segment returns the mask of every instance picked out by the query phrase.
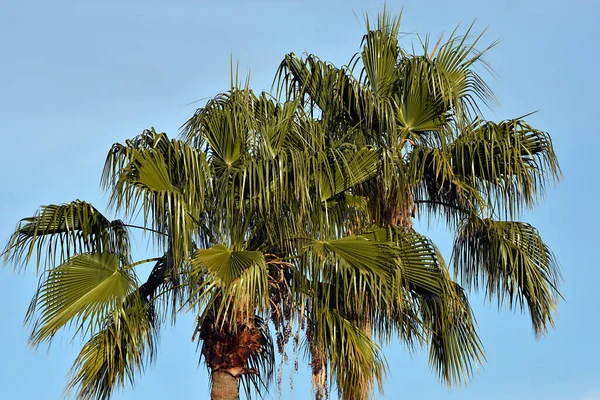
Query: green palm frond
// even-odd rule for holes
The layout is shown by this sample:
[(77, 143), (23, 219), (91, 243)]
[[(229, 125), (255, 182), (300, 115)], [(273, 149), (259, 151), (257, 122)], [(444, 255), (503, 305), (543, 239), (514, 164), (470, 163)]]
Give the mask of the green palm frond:
[(316, 313), (322, 308), (334, 308), (347, 318), (363, 321), (370, 319), (370, 315), (376, 310), (392, 308), (398, 293), (394, 286), (394, 274), (398, 255), (391, 243), (371, 240), (361, 236), (347, 236), (340, 239), (324, 241), (312, 241), (304, 247), (292, 280), (292, 292), (301, 299), (308, 297)]
[(471, 214), (495, 215), (512, 218), (520, 215), (524, 208), (533, 208), (549, 184), (561, 178), (561, 172), (549, 135), (532, 127), (520, 119), (498, 123), (477, 121), (462, 131), (446, 148), (429, 148), (417, 146), (408, 155), (408, 170), (411, 181), (415, 182), (414, 190), (417, 206), (430, 212), (443, 214), (453, 227), (464, 217)]
[(285, 57), (279, 68), (276, 79), (277, 83), (277, 90), (280, 96), (285, 91), (286, 103), (291, 101), (300, 103), (307, 115), (302, 115), (303, 119), (311, 119), (318, 118), (318, 126), (326, 130), (325, 141), (335, 140), (354, 141), (380, 144), (385, 141), (389, 131), (395, 132), (395, 118), (394, 104), (387, 98), (375, 95), (368, 87), (357, 80), (352, 74), (352, 69), (356, 64), (358, 60), (351, 61), (351, 65), (338, 68), (329, 63), (324, 62), (313, 55), (307, 55), (302, 60), (292, 53)]
[(197, 291), (197, 297), (191, 300), (193, 306), (198, 307), (201, 320), (216, 305), (216, 322), (236, 327), (239, 322), (254, 315), (249, 315), (250, 310), (255, 310), (259, 315), (269, 310), (268, 285), (268, 272), (263, 253), (255, 251), (234, 251), (224, 245), (216, 245), (210, 248), (197, 250), (192, 257), (192, 276), (202, 281), (202, 286)]
[(523, 222), (505, 221), (496, 221), (489, 219), (473, 219), (465, 223), (455, 242), (454, 249), (454, 266), (461, 279), (467, 286), (477, 289), (482, 289), (490, 299), (495, 297), (502, 305), (506, 300), (509, 308), (528, 308), (535, 334), (539, 336), (546, 333), (549, 325), (554, 326), (553, 315), (556, 310), (559, 294), (557, 287), (560, 279), (560, 271), (554, 256), (535, 228)]
[(103, 186), (112, 191), (110, 201), (115, 210), (124, 210), (128, 216), (135, 215), (138, 211), (142, 211), (145, 227), (151, 227), (152, 232), (158, 232), (158, 241), (171, 247), (175, 266), (180, 264), (193, 247), (192, 236), (198, 232), (198, 224), (204, 205), (204, 199), (210, 184), (208, 177), (209, 168), (204, 153), (178, 140), (171, 140), (163, 133), (157, 134), (153, 129), (144, 133), (135, 139), (126, 141), (125, 145), (116, 143), (107, 158), (103, 178)]
[(206, 106), (198, 110), (182, 129), (182, 135), (187, 143), (193, 146), (201, 145), (203, 150), (207, 155), (207, 163), (211, 172), (211, 200), (206, 203), (209, 220), (213, 217), (219, 219), (218, 223), (208, 224), (219, 228), (220, 232), (212, 232), (216, 240), (212, 244), (224, 241), (237, 242), (245, 240), (246, 221), (240, 220), (239, 216), (254, 212), (268, 210), (285, 201), (289, 193), (290, 175), (295, 174), (294, 181), (300, 188), (308, 176), (307, 165), (296, 163), (305, 159), (302, 155), (295, 157), (297, 153), (309, 153), (304, 147), (304, 139), (298, 131), (296, 124), (296, 107), (293, 102), (282, 106), (276, 104), (273, 99), (264, 94), (258, 97), (247, 89), (233, 89), (209, 101)]
[(446, 276), (447, 268), (443, 258), (431, 240), (413, 230), (392, 225), (385, 227), (379, 227), (367, 231), (362, 234), (380, 241), (388, 241), (395, 244), (397, 282), (398, 288), (417, 289), (441, 296), (448, 291), (449, 282)]
[[(480, 111), (477, 100), (481, 101), (487, 105), (496, 98), (486, 83), (473, 68), (479, 63), (491, 73), (491, 69), (482, 56), (497, 44), (496, 41), (483, 50), (478, 50), (477, 46), (485, 31), (470, 41), (470, 35), (473, 28), (473, 23), (463, 35), (458, 35), (458, 26), (451, 34), (447, 41), (440, 45), (438, 51), (428, 55), (436, 67), (432, 71), (431, 89), (440, 94), (447, 105), (454, 110), (453, 114), (459, 123), (467, 122), (472, 115), (479, 115)], [(424, 44), (424, 56), (428, 57), (427, 40)]]
[(475, 320), (465, 294), (459, 286), (455, 284), (453, 290), (441, 298), (436, 296), (422, 296), (419, 301), (421, 318), (424, 325), (429, 346), (429, 364), (437, 373), (441, 380), (450, 386), (467, 382), (481, 366), (485, 360), (483, 347), (476, 330)]
[(30, 306), (26, 319), (34, 324), (30, 342), (34, 345), (50, 340), (60, 328), (70, 323), (77, 327), (77, 331), (83, 330), (83, 334), (96, 331), (106, 318), (119, 312), (123, 302), (130, 293), (137, 287), (136, 280), (133, 270), (121, 265), (121, 261), (118, 255), (110, 253), (91, 254), (87, 253), (73, 257), (55, 268), (48, 270), (42, 279)]
[(36, 260), (36, 270), (43, 266), (47, 268), (62, 262), (74, 255), (79, 253), (90, 252), (98, 253), (109, 252), (117, 254), (128, 262), (130, 250), (128, 230), (121, 220), (110, 221), (90, 204), (80, 200), (76, 200), (68, 204), (42, 206), (33, 217), (25, 218), (21, 220), (4, 249), (5, 263), (13, 263), (16, 267), (27, 264), (34, 256)]
[(456, 173), (455, 162), (449, 155), (447, 150), (442, 148), (429, 148), (421, 146), (415, 146), (406, 157), (408, 161), (407, 172), (408, 179), (411, 184), (416, 208), (420, 216), (422, 211), (426, 211), (428, 216), (440, 216), (445, 219), (448, 225), (453, 228), (460, 225), (466, 216), (485, 210), (489, 206), (485, 198), (474, 183), (460, 174)]
[[(239, 89), (236, 85), (228, 91), (219, 94), (208, 101), (204, 107), (197, 109), (193, 116), (181, 127), (181, 135), (184, 141), (199, 149), (209, 145), (216, 156), (227, 163), (228, 156), (235, 155), (236, 150), (240, 151), (244, 141), (235, 140), (235, 136), (239, 137), (248, 132), (237, 132), (231, 128), (251, 114), (243, 111), (250, 109), (250, 105), (255, 103), (256, 97), (251, 90)], [(219, 135), (215, 133), (227, 131), (225, 135)], [(230, 146), (235, 143), (236, 149)]]
[(229, 285), (235, 280), (247, 269), (257, 264), (265, 264), (264, 258), (261, 252), (253, 251), (236, 251), (230, 250), (226, 245), (216, 245), (210, 248), (197, 250), (194, 255), (193, 262), (194, 268), (194, 273), (199, 274), (209, 273), (224, 285)]
[[(314, 55), (310, 54), (303, 59), (297, 57), (294, 53), (289, 53), (283, 60), (276, 75), (277, 87), (278, 92), (286, 91), (285, 95), (286, 99), (301, 99), (304, 106), (310, 111), (312, 107), (318, 109), (325, 124), (339, 122), (344, 119), (351, 125), (356, 125), (360, 122), (361, 114), (361, 101), (358, 83), (347, 68), (339, 69), (328, 63), (322, 61)], [(313, 102), (314, 106), (309, 103)]]
[(334, 159), (334, 165), (326, 170), (329, 174), (322, 173), (322, 178), (323, 182), (320, 188), (321, 201), (325, 201), (335, 195), (341, 193), (362, 183), (375, 176), (378, 171), (378, 167), (379, 153), (369, 148), (363, 148), (353, 152), (337, 152), (330, 157)]
[(486, 202), (500, 215), (505, 215), (511, 218), (518, 216), (523, 207), (532, 208), (543, 194), (547, 184), (560, 178), (561, 172), (549, 135), (532, 127), (520, 118), (497, 123), (490, 122), (476, 123), (469, 129), (460, 134), (448, 149), (455, 174), (465, 179), (487, 197)]
[(382, 242), (371, 240), (361, 236), (355, 235), (351, 236), (346, 236), (339, 239), (318, 241), (317, 239), (312, 241), (303, 249), (304, 255), (309, 253), (319, 259), (325, 260), (332, 256), (342, 264), (354, 267), (364, 271), (375, 273), (384, 273), (388, 271), (390, 267), (394, 262), (394, 256), (393, 249), (388, 242)]
[(287, 148), (291, 148), (302, 149), (303, 132), (299, 132), (297, 117), (299, 110), (297, 101), (289, 101), (282, 104), (275, 101), (273, 97), (263, 92), (258, 98), (257, 104), (254, 108), (254, 116), (258, 128), (256, 132), (260, 132), (260, 135), (256, 134), (250, 136), (251, 139), (250, 148), (257, 148), (257, 153), (264, 157), (275, 157), (278, 153)]
[(206, 148), (208, 156), (217, 171), (222, 171), (237, 167), (242, 164), (247, 153), (247, 149), (249, 136), (257, 125), (256, 115), (259, 102), (253, 91), (246, 88), (240, 89), (232, 87), (230, 91), (220, 94), (211, 100), (202, 108), (198, 109), (194, 115), (182, 126), (182, 136), (185, 142), (192, 144), (195, 148)]
[(93, 400), (108, 400), (116, 388), (121, 388), (128, 384), (133, 384), (137, 372), (141, 372), (155, 358), (159, 327), (152, 304), (145, 301), (134, 294), (128, 298), (127, 306), (116, 315), (106, 321), (106, 325), (85, 344), (76, 359), (70, 372), (71, 379), (67, 388), (68, 392), (77, 388), (77, 398)]
[(395, 71), (398, 58), (404, 54), (398, 44), (401, 16), (396, 17), (385, 11), (378, 14), (377, 25), (373, 27), (367, 15), (365, 18), (365, 22), (368, 33), (364, 36), (361, 44), (363, 48), (361, 55), (363, 69), (360, 80), (369, 86), (372, 92), (378, 97), (388, 97), (392, 93), (395, 83)]
[(444, 139), (440, 137), (440, 131), (444, 132), (449, 119), (448, 108), (441, 93), (436, 92), (433, 82), (435, 80), (434, 73), (436, 66), (429, 58), (412, 56), (400, 60), (396, 74), (394, 107), (398, 128), (401, 133), (400, 140), (412, 140), (416, 142), (421, 142), (434, 134), (433, 139), (438, 143)]
[[(138, 202), (142, 200), (145, 217), (159, 218), (155, 213), (150, 215), (148, 210), (152, 205), (153, 199), (158, 203), (167, 203), (165, 207), (169, 206), (167, 198), (159, 197), (171, 194), (185, 203), (179, 206), (189, 208), (188, 212), (198, 213), (197, 207), (203, 203), (205, 194), (209, 184), (208, 174), (208, 167), (205, 154), (181, 141), (169, 138), (163, 133), (158, 134), (152, 129), (131, 140), (126, 141), (124, 145), (119, 143), (115, 144), (107, 157), (102, 182), (104, 188), (111, 191), (111, 204), (118, 210), (124, 209), (129, 216), (138, 211)], [(165, 225), (169, 228), (166, 222), (158, 220), (154, 222), (157, 229)]]
[[(324, 308), (314, 312), (312, 319), (310, 340), (304, 345), (310, 348), (309, 354), (323, 354), (324, 360), (312, 360), (314, 374), (316, 365), (323, 363), (320, 367), (330, 374), (331, 381), (335, 383), (338, 391), (343, 398), (350, 398), (360, 390), (365, 390), (360, 385), (376, 383), (381, 390), (382, 382), (386, 374), (387, 364), (378, 345), (352, 321), (345, 318), (336, 309)], [(371, 386), (367, 391), (374, 390)]]
[(398, 245), (398, 266), (395, 272), (395, 284), (396, 296), (389, 308), (379, 307), (374, 309), (374, 314), (371, 318), (373, 330), (381, 338), (387, 341), (396, 334), (412, 349), (418, 344), (430, 347), (430, 364), (443, 381), (451, 385), (467, 380), (485, 359), (482, 345), (477, 334), (471, 310), (463, 290), (451, 280), (445, 261), (431, 240), (413, 231), (393, 226), (375, 228), (368, 233), (379, 240), (386, 239)]

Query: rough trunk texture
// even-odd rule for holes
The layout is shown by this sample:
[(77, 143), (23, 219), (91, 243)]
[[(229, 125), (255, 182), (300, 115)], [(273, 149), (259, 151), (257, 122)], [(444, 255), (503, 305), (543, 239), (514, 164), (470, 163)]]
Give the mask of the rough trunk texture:
[(239, 379), (245, 374), (259, 374), (256, 369), (248, 368), (248, 360), (254, 354), (262, 351), (261, 336), (259, 329), (254, 322), (254, 317), (244, 321), (238, 321), (236, 329), (230, 328), (228, 324), (216, 324), (212, 317), (207, 317), (199, 328), (200, 338), (203, 342), (202, 353), (212, 373), (212, 386), (211, 399), (230, 400), (239, 398)]
[(224, 371), (235, 377), (238, 377), (245, 374), (255, 374), (259, 373), (255, 369), (247, 368), (249, 359), (252, 354), (260, 352), (262, 350), (260, 330), (255, 326), (253, 319), (243, 323), (239, 323), (235, 331), (226, 324), (220, 326), (208, 317), (202, 325), (200, 329), (200, 339), (203, 340), (202, 353), (212, 371)]
[(239, 378), (235, 377), (228, 373), (223, 371), (212, 371), (212, 381), (211, 400), (239, 400)]

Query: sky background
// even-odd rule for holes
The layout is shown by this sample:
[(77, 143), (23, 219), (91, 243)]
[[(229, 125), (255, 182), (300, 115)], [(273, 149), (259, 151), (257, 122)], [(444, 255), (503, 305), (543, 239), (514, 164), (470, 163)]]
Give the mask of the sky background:
[[(181, 124), (208, 98), (229, 87), (230, 56), (239, 61), (241, 73), (251, 72), (251, 86), (256, 90), (269, 90), (275, 71), (286, 52), (308, 52), (341, 66), (358, 50), (364, 30), (363, 12), (375, 15), (384, 2), (340, 1), (150, 1), (113, 0), (95, 1), (4, 1), (0, 7), (0, 240), (3, 246), (20, 218), (31, 216), (39, 205), (83, 199), (105, 211), (106, 198), (99, 188), (100, 173), (109, 147), (153, 126), (175, 137)], [(481, 45), (501, 40), (486, 56), (498, 77), (486, 76), (501, 103), (484, 113), (492, 121), (516, 117), (538, 110), (527, 121), (552, 135), (565, 178), (525, 220), (536, 226), (559, 260), (565, 277), (561, 289), (566, 300), (560, 303), (555, 330), (536, 342), (527, 316), (496, 308), (475, 295), (470, 296), (487, 352), (488, 363), (469, 385), (451, 390), (441, 385), (428, 367), (425, 351), (410, 355), (397, 343), (385, 348), (390, 372), (381, 398), (464, 399), (542, 399), (587, 400), (600, 399), (600, 355), (599, 270), (597, 262), (598, 190), (595, 162), (599, 159), (598, 110), (600, 47), (600, 2), (592, 0), (496, 1), (387, 1), (388, 10), (398, 13), (404, 4), (402, 31), (409, 34), (401, 42), (408, 46), (417, 34), (448, 35), (459, 22), (463, 31), (475, 19), (475, 33), (488, 28)], [(68, 371), (81, 345), (66, 335), (58, 336), (49, 350), (27, 348), (28, 329), (21, 324), (37, 280), (32, 269), (18, 275), (9, 267), (0, 269), (0, 399), (61, 399)], [(165, 326), (156, 363), (139, 376), (135, 385), (118, 392), (113, 399), (168, 399), (208, 397), (207, 370), (198, 364), (196, 345), (190, 341), (193, 319), (184, 315), (175, 328)], [(294, 377), (294, 392), (290, 391), (288, 367), (284, 372), (283, 398), (310, 399), (310, 376), (303, 370)], [(450, 239), (443, 226), (433, 226), (429, 233), (449, 258)], [(275, 388), (269, 398), (279, 397)]]

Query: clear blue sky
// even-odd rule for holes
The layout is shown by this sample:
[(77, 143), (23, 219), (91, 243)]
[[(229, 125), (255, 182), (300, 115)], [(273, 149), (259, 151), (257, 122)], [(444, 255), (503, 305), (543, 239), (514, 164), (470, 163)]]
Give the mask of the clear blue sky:
[[(228, 88), (230, 54), (240, 61), (241, 72), (251, 71), (253, 89), (268, 89), (281, 58), (288, 52), (310, 52), (337, 64), (345, 63), (358, 49), (363, 32), (362, 13), (368, 11), (374, 15), (383, 2), (345, 1), (205, 1), (156, 1), (108, 0), (95, 2), (23, 0), (0, 4), (0, 131), (2, 143), (0, 147), (0, 239), (3, 244), (19, 219), (30, 215), (42, 204), (67, 202), (79, 197), (103, 209), (106, 200), (98, 185), (105, 156), (112, 142), (121, 141), (153, 126), (172, 135), (202, 100)], [(489, 119), (501, 120), (539, 110), (528, 121), (551, 134), (566, 178), (526, 220), (537, 226), (556, 254), (564, 270), (563, 296), (554, 330), (536, 342), (526, 316), (496, 309), (473, 294), (472, 301), (489, 358), (484, 370), (466, 387), (450, 390), (440, 385), (428, 369), (425, 353), (408, 355), (398, 343), (386, 348), (391, 373), (385, 384), (385, 398), (462, 399), (600, 399), (600, 358), (599, 267), (597, 263), (598, 185), (593, 163), (599, 158), (598, 123), (600, 4), (594, 0), (492, 1), (388, 1), (388, 8), (396, 13), (404, 5), (403, 32), (447, 34), (461, 21), (465, 27), (476, 18), (476, 31), (489, 27), (483, 42), (502, 41), (486, 56), (499, 76), (489, 80), (501, 103), (486, 113)], [(0, 399), (59, 399), (80, 342), (71, 343), (68, 336), (58, 337), (50, 349), (31, 350), (26, 345), (28, 333), (21, 323), (37, 281), (32, 270), (18, 275), (7, 268), (0, 269)], [(165, 328), (157, 362), (138, 378), (136, 387), (119, 392), (114, 399), (147, 399), (204, 398), (208, 396), (207, 375), (190, 340), (192, 321), (184, 316), (175, 329)], [(295, 377), (294, 399), (309, 399), (310, 377), (303, 371)], [(450, 242), (441, 225), (430, 233), (449, 257)], [(284, 374), (284, 398), (292, 398), (287, 382), (289, 369)]]

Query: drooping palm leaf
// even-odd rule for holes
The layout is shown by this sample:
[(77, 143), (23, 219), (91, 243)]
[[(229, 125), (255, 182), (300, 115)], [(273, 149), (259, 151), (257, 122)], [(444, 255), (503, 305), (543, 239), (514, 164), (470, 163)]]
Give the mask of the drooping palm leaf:
[(335, 161), (334, 169), (329, 177), (323, 176), (324, 181), (320, 191), (321, 201), (325, 201), (335, 195), (341, 193), (362, 183), (373, 177), (377, 172), (379, 155), (376, 151), (366, 148), (362, 148), (357, 151), (344, 153), (338, 152)]
[(428, 216), (441, 216), (450, 227), (456, 227), (463, 221), (466, 216), (487, 208), (486, 199), (472, 182), (460, 174), (456, 173), (453, 159), (449, 156), (448, 151), (442, 148), (429, 148), (421, 146), (415, 146), (407, 156), (408, 163), (407, 170), (412, 189), (415, 205), (421, 217), (426, 210)]
[(474, 320), (466, 297), (462, 289), (451, 280), (443, 258), (433, 243), (427, 238), (413, 231), (396, 227), (391, 226), (372, 230), (368, 233), (381, 240), (385, 238), (396, 243), (398, 247), (398, 265), (395, 282), (400, 293), (391, 309), (377, 309), (380, 314), (373, 317), (375, 332), (388, 341), (392, 334), (396, 334), (411, 347), (413, 338), (430, 349), (430, 364), (439, 374), (440, 378), (449, 384), (458, 383), (468, 379), (484, 359), (482, 346), (475, 329)]
[(466, 383), (481, 366), (485, 360), (483, 346), (477, 333), (475, 321), (472, 311), (463, 290), (457, 285), (452, 282), (453, 288), (442, 296), (437, 296), (427, 293), (417, 294), (420, 316), (429, 350), (429, 361), (430, 365), (444, 383), (450, 386)]
[[(380, 389), (387, 370), (387, 364), (378, 345), (353, 322), (343, 317), (337, 310), (329, 308), (317, 310), (312, 317), (310, 342), (306, 344), (308, 353), (312, 355), (313, 371), (313, 384), (318, 398), (327, 392), (323, 386), (326, 382), (315, 381), (316, 374), (330, 375), (331, 381), (335, 382), (337, 390), (343, 398), (352, 398), (361, 389), (360, 385), (375, 382)], [(367, 392), (373, 389), (368, 387)]]
[(70, 372), (71, 379), (67, 388), (69, 392), (77, 388), (77, 397), (82, 399), (97, 400), (108, 400), (116, 388), (121, 388), (128, 384), (133, 384), (136, 374), (143, 371), (146, 366), (155, 359), (158, 339), (159, 326), (154, 312), (153, 305), (134, 295), (128, 299), (127, 306), (117, 314), (105, 321), (105, 326), (86, 343), (77, 357)]
[(37, 272), (43, 266), (47, 268), (62, 262), (74, 255), (85, 252), (92, 252), (96, 253), (109, 252), (117, 254), (125, 260), (129, 262), (129, 238), (127, 229), (121, 220), (110, 221), (90, 204), (80, 200), (76, 200), (68, 204), (42, 206), (33, 217), (22, 219), (6, 245), (4, 252), (5, 262), (17, 266), (27, 264), (35, 255)]
[(339, 239), (324, 241), (311, 241), (302, 251), (300, 267), (300, 273), (307, 277), (314, 285), (321, 286), (323, 282), (334, 293), (324, 294), (326, 299), (332, 296), (338, 299), (340, 294), (346, 301), (338, 305), (346, 304), (350, 307), (360, 308), (359, 304), (364, 300), (361, 295), (368, 291), (375, 294), (381, 293), (385, 297), (386, 291), (381, 290), (381, 286), (387, 284), (390, 269), (392, 269), (395, 262), (395, 256), (394, 249), (386, 242), (379, 242), (359, 236), (347, 236)]
[(171, 247), (175, 265), (179, 267), (185, 256), (192, 248), (192, 236), (197, 232), (199, 219), (204, 205), (204, 198), (210, 183), (207, 177), (208, 167), (204, 153), (178, 140), (170, 140), (164, 133), (158, 134), (153, 130), (143, 132), (137, 139), (126, 141), (125, 145), (116, 143), (107, 158), (103, 176), (103, 185), (112, 191), (110, 201), (116, 210), (124, 210), (130, 216), (141, 210), (144, 218), (144, 226), (149, 226), (153, 232), (158, 232), (159, 241)]
[(459, 135), (448, 149), (454, 173), (467, 179), (469, 183), (487, 197), (486, 201), (500, 216), (516, 217), (524, 207), (533, 207), (538, 198), (543, 194), (547, 184), (560, 178), (560, 169), (549, 135), (532, 127), (520, 118), (497, 123), (489, 122), (477, 123)]
[(534, 331), (537, 336), (545, 334), (549, 325), (554, 326), (553, 315), (556, 310), (559, 294), (557, 289), (560, 278), (560, 271), (554, 256), (535, 228), (523, 222), (505, 221), (496, 221), (489, 219), (473, 219), (465, 223), (455, 242), (454, 249), (454, 268), (466, 285), (475, 289), (481, 289), (491, 299), (495, 297), (501, 305), (506, 301), (509, 308), (527, 308), (530, 314)]
[(395, 271), (398, 277), (397, 284), (400, 288), (404, 287), (409, 289), (418, 288), (422, 291), (427, 291), (442, 296), (447, 290), (448, 283), (444, 275), (447, 271), (446, 264), (435, 246), (430, 239), (412, 230), (395, 226), (371, 228), (362, 234), (368, 237), (372, 237), (376, 240), (395, 243), (396, 267)]

